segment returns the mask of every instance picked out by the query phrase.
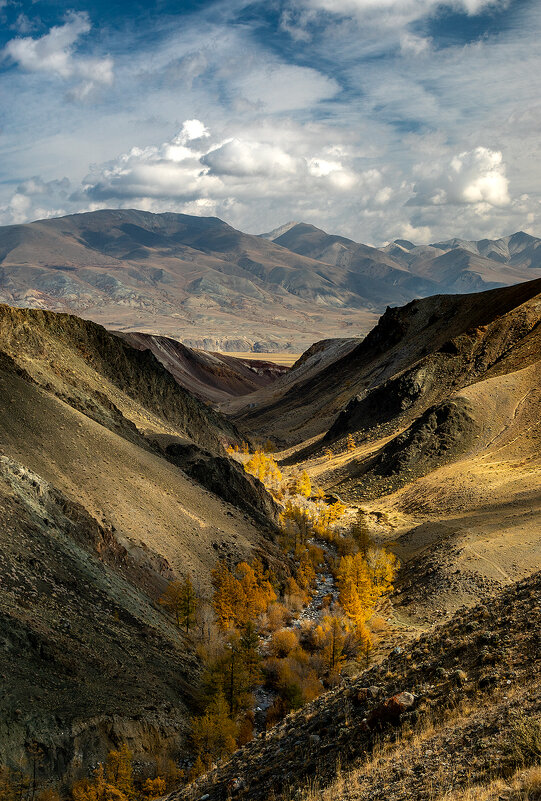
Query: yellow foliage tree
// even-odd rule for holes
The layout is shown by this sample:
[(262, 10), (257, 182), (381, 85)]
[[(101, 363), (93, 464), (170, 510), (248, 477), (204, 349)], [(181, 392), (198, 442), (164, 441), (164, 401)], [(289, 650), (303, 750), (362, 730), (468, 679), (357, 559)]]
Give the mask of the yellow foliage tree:
[(255, 572), (251, 566), (246, 562), (242, 562), (237, 565), (236, 571), (238, 575), (244, 598), (242, 608), (237, 610), (236, 619), (237, 625), (243, 626), (249, 621), (256, 619), (261, 613), (265, 611), (268, 604), (264, 594), (259, 587)]
[(244, 594), (241, 584), (229, 570), (225, 562), (220, 561), (211, 574), (214, 591), (212, 605), (216, 615), (218, 623), (222, 629), (226, 629), (232, 625), (237, 621), (237, 617), (244, 603)]
[(351, 452), (355, 450), (356, 446), (355, 440), (353, 435), (351, 433), (347, 435), (346, 442), (346, 448), (348, 452)]
[(288, 499), (282, 512), (280, 518), (283, 529), (286, 533), (291, 535), (294, 540), (294, 550), (296, 550), (298, 544), (304, 544), (312, 531), (312, 520), (307, 510)]
[(103, 765), (100, 765), (94, 772), (94, 776), (92, 780), (84, 779), (75, 783), (71, 789), (71, 794), (73, 801), (128, 801), (127, 796), (123, 794), (120, 790), (108, 781), (105, 775)]
[(397, 557), (392, 553), (383, 548), (379, 548), (370, 550), (368, 561), (372, 577), (373, 584), (375, 591), (377, 597), (388, 594), (393, 591), (393, 584), (399, 564)]
[(260, 560), (255, 559), (252, 566), (243, 561), (237, 565), (236, 575), (231, 572), (223, 562), (219, 562), (212, 572), (212, 581), (214, 588), (214, 592), (212, 604), (220, 627), (225, 630), (231, 626), (244, 627), (249, 621), (253, 621), (268, 608), (269, 604), (275, 601), (277, 597), (270, 580), (269, 574), (265, 572)]
[(363, 619), (366, 620), (371, 615), (377, 596), (376, 590), (372, 581), (368, 564), (361, 553), (353, 555), (347, 555), (341, 558), (337, 574), (338, 585), (341, 593), (346, 587), (347, 582), (351, 581), (355, 589), (358, 600), (363, 610)]
[(264, 569), (263, 564), (259, 558), (255, 557), (252, 562), (252, 567), (255, 574), (258, 586), (265, 599), (267, 606), (271, 603), (277, 600), (277, 595), (274, 589), (272, 582), (276, 580), (274, 574)]
[(276, 486), (282, 479), (282, 474), (276, 462), (272, 456), (267, 454), (261, 450), (257, 450), (249, 460), (244, 465), (245, 471), (256, 477), (266, 486)]
[(315, 579), (316, 574), (311, 560), (307, 551), (303, 550), (301, 554), (295, 578), (299, 586), (304, 590), (309, 590)]
[(128, 799), (132, 799), (135, 795), (132, 766), (133, 755), (125, 742), (118, 750), (111, 750), (107, 757), (105, 770), (108, 783), (116, 788)]
[(322, 642), (322, 649), (329, 673), (339, 673), (342, 666), (345, 660), (344, 648), (346, 640), (347, 631), (344, 621), (335, 615), (325, 615), (318, 629), (321, 629), (317, 633)]
[(291, 495), (301, 495), (306, 498), (310, 497), (312, 491), (310, 478), (306, 470), (299, 475), (295, 476), (289, 485), (289, 491)]
[(147, 778), (143, 784), (142, 789), (142, 793), (145, 799), (151, 801), (164, 795), (166, 791), (167, 787), (165, 779), (158, 776), (155, 779)]
[(352, 578), (348, 576), (341, 584), (341, 588), (339, 598), (340, 603), (345, 614), (355, 627), (357, 627), (364, 622), (366, 615), (366, 611), (361, 602), (354, 582)]
[(226, 701), (222, 693), (218, 693), (212, 701), (209, 707), (203, 715), (192, 718), (191, 725), (191, 736), (195, 752), (205, 766), (233, 752), (236, 747), (236, 725), (229, 715)]

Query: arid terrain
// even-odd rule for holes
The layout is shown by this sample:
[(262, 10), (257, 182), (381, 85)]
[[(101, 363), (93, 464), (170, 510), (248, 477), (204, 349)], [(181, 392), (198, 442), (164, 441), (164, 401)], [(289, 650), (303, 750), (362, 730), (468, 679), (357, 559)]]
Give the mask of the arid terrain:
[[(461, 609), (449, 622), (420, 637), (406, 648), (397, 647), (381, 665), (371, 668), (288, 718), (264, 738), (254, 741), (185, 790), (170, 794), (171, 801), (199, 799), (247, 798), (356, 799), (392, 798), (427, 800), (472, 797), (499, 798), (503, 788), (510, 794), (529, 782), (523, 768), (535, 766), (539, 758), (539, 723), (541, 711), (540, 640), (541, 612), (541, 573), (498, 594), (485, 603), (469, 610)], [(517, 794), (514, 798), (538, 799), (539, 775), (532, 772), (532, 794)]]
[[(474, 601), (484, 589), (505, 585), (531, 573), (541, 562), (540, 521), (541, 432), (539, 411), (541, 284), (537, 281), (475, 295), (439, 297), (413, 302), (402, 308), (389, 310), (362, 343), (345, 345), (346, 354), (326, 364), (328, 345), (268, 388), (228, 402), (237, 423), (263, 438), (273, 433), (289, 450), (284, 451), (285, 463), (308, 471), (326, 490), (370, 514), (374, 534), (391, 545), (403, 563), (397, 604), (402, 618), (417, 622), (436, 621), (464, 603)], [(320, 356), (320, 367), (312, 371), (310, 362)], [(354, 439), (348, 450), (347, 435)]]
[(210, 571), (219, 556), (247, 557), (263, 549), (271, 559), (275, 509), (269, 495), (226, 457), (222, 443), (240, 438), (233, 426), (180, 387), (150, 353), (132, 349), (100, 327), (70, 316), (0, 307), (0, 503), (2, 511), (2, 604), (0, 628), (3, 644), (1, 672), (8, 686), (2, 696), (0, 756), (3, 763), (24, 759), (25, 743), (34, 739), (47, 748), (46, 768), (59, 776), (75, 777), (119, 739), (129, 738), (139, 754), (178, 751), (178, 736), (186, 730), (192, 685), (199, 670), (192, 646), (155, 604), (172, 577), (189, 572), (202, 592), (208, 591)]
[(421, 247), (402, 239), (378, 249), (330, 234), (303, 223), (292, 223), (272, 233), (259, 236), (244, 234), (218, 219), (176, 214), (155, 214), (134, 210), (104, 210), (0, 228), (0, 301), (16, 306), (71, 311), (111, 329), (170, 337), (196, 350), (239, 352), (302, 352), (322, 338), (366, 335), (387, 305), (401, 305), (412, 299), (442, 293), (473, 292), (541, 277), (541, 240), (521, 232), (497, 240), (467, 241), (456, 239)]
[[(138, 773), (150, 776), (162, 758), (183, 767), (170, 798), (327, 798), (468, 799), (473, 787), (526, 801), (526, 783), (534, 780), (539, 719), (539, 569), (541, 562), (541, 279), (459, 295), (439, 294), (387, 309), (364, 339), (356, 330), (318, 340), (290, 364), (275, 364), (243, 345), (228, 353), (200, 351), (162, 333), (109, 331), (94, 322), (54, 311), (0, 305), (0, 480), (1, 542), (0, 673), (7, 687), (0, 700), (0, 764), (32, 771), (32, 754), (39, 748), (39, 779), (67, 791), (116, 748), (129, 747)], [(364, 246), (294, 225), (281, 234), (302, 258), (352, 265)], [(518, 237), (491, 243), (445, 243), (445, 255), (460, 249), (517, 268), (517, 253), (535, 269), (536, 244)], [(188, 576), (206, 616), (197, 619), (202, 636), (181, 628), (163, 605), (167, 590)], [(367, 615), (346, 610), (344, 559), (363, 555), (370, 570)], [(79, 218), (65, 231), (58, 220), (44, 225), (48, 237), (73, 238), (72, 281), (81, 281), (81, 247), (88, 257), (90, 228), (82, 244)], [(235, 708), (235, 655), (242, 646), (261, 662)], [(193, 230), (165, 216), (141, 248), (156, 248), (167, 222), (184, 249), (202, 245)], [(242, 601), (217, 602), (219, 583), (242, 586), (245, 600), (260, 595), (252, 621), (241, 618)], [(200, 744), (224, 718), (237, 738), (216, 752)], [(118, 222), (91, 246), (127, 258)], [(333, 645), (338, 625), (347, 655), (336, 669)], [(228, 711), (213, 712), (227, 697), (211, 690), (221, 679), (230, 690)], [(253, 236), (271, 260), (284, 247)], [(238, 232), (204, 220), (229, 242)], [(525, 730), (532, 731), (534, 746), (516, 746)], [(22, 226), (22, 254), (32, 226)], [(141, 215), (141, 231), (154, 216)], [(394, 244), (412, 255), (410, 243)], [(380, 250), (380, 265), (392, 256)]]

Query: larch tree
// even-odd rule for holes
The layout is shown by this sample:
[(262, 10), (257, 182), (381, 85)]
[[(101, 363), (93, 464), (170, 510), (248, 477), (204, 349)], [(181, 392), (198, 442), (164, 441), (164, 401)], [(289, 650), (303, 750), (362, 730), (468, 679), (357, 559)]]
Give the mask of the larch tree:
[(180, 621), (188, 634), (190, 630), (195, 624), (197, 610), (199, 606), (199, 600), (189, 576), (186, 576), (181, 585), (180, 612)]
[(241, 584), (229, 570), (225, 562), (220, 561), (211, 573), (214, 592), (212, 604), (220, 627), (225, 630), (236, 622), (239, 612), (244, 606), (245, 599)]
[(119, 749), (110, 751), (107, 757), (105, 770), (108, 783), (116, 788), (128, 799), (133, 799), (135, 795), (135, 791), (133, 781), (133, 771), (132, 767), (133, 755), (126, 743), (123, 743)]
[(191, 736), (195, 752), (205, 766), (209, 766), (212, 762), (232, 753), (236, 746), (236, 724), (229, 715), (227, 702), (224, 696), (220, 691), (213, 699), (209, 707), (203, 715), (192, 718), (191, 725)]
[(170, 583), (163, 594), (159, 599), (159, 603), (168, 609), (175, 618), (176, 622), (179, 627), (181, 626), (182, 589), (182, 585), (180, 581), (177, 580)]

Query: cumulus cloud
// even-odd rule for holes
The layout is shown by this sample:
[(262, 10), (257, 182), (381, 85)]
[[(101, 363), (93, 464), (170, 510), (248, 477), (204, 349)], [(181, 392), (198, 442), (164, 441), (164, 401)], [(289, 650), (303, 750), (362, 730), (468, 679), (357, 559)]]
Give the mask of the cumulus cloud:
[(200, 162), (209, 168), (209, 174), (243, 177), (260, 176), (293, 175), (303, 167), (301, 162), (291, 156), (279, 147), (271, 144), (245, 141), (236, 138), (228, 141), (203, 156)]
[(65, 80), (77, 79), (82, 81), (70, 91), (72, 96), (78, 99), (84, 98), (98, 85), (110, 85), (113, 80), (113, 61), (110, 57), (96, 58), (75, 55), (74, 50), (79, 39), (92, 29), (88, 16), (85, 12), (70, 12), (63, 25), (52, 27), (48, 33), (38, 38), (27, 36), (21, 36), (8, 41), (2, 53), (4, 59), (10, 59), (25, 71), (47, 73), (57, 76)]
[(198, 201), (223, 202), (228, 198), (243, 202), (265, 197), (281, 196), (285, 193), (297, 193), (315, 190), (343, 192), (352, 189), (362, 177), (336, 159), (330, 159), (328, 150), (322, 147), (323, 153), (299, 155), (274, 142), (277, 133), (269, 131), (271, 141), (234, 137), (212, 144), (204, 141), (211, 136), (205, 126), (196, 120), (185, 122), (181, 132), (170, 141), (157, 146), (142, 148), (135, 147), (109, 164), (96, 168), (85, 180), (84, 194), (94, 200), (137, 198), (157, 198), (188, 202)]
[[(18, 69), (11, 69), (5, 89), (2, 154), (7, 179), (0, 187), (0, 219), (5, 222), (104, 207), (130, 207), (218, 216), (241, 229), (254, 232), (271, 229), (290, 219), (300, 219), (360, 241), (378, 244), (401, 235), (413, 240), (439, 241), (456, 235), (474, 239), (536, 226), (540, 207), (539, 179), (541, 106), (531, 78), (539, 69), (540, 4), (515, 2), (512, 14), (495, 16), (486, 27), (463, 20), (450, 37), (439, 25), (427, 26), (425, 18), (446, 8), (472, 14), (505, 6), (480, 0), (439, 3), (434, 0), (312, 0), (283, 0), (281, 26), (268, 38), (262, 34), (273, 21), (262, 4), (252, 4), (253, 15), (239, 23), (238, 8), (245, 0), (228, 3), (212, 4), (179, 20), (155, 18), (146, 37), (135, 36), (132, 27), (107, 32), (115, 60), (114, 87), (95, 104), (67, 104), (58, 82), (64, 82), (73, 97), (83, 97), (94, 89), (92, 69), (83, 75), (77, 65), (91, 55), (83, 18), (76, 14), (56, 24), (60, 30), (79, 19), (56, 49), (50, 41), (45, 50), (67, 56), (38, 69), (37, 35), (18, 31), (34, 60), (24, 51)], [(49, 178), (68, 174), (72, 184), (68, 191), (52, 182), (48, 193), (28, 193), (35, 173)], [(15, 22), (20, 7), (13, 1), (3, 16)], [(419, 35), (430, 28), (431, 40)], [(184, 117), (198, 117), (181, 126)]]
[(0, 224), (14, 224), (26, 222), (30, 219), (39, 219), (59, 215), (65, 213), (65, 205), (55, 207), (51, 204), (67, 203), (70, 192), (70, 183), (67, 178), (45, 181), (38, 175), (21, 182), (6, 204), (0, 207)]
[(451, 205), (474, 205), (482, 207), (503, 207), (510, 204), (509, 183), (505, 173), (502, 153), (483, 147), (478, 147), (471, 151), (465, 151), (455, 156), (446, 164), (439, 168), (428, 167), (422, 164), (415, 169), (420, 178), (414, 186), (414, 196), (409, 200), (409, 205), (430, 205), (434, 206)]

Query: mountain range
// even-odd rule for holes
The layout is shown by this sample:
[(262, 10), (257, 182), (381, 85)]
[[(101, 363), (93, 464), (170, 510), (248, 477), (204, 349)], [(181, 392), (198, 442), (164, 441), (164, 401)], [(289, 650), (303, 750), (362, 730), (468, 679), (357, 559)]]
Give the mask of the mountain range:
[(0, 228), (0, 300), (11, 305), (74, 312), (114, 330), (133, 331), (170, 337), (196, 349), (229, 351), (305, 351), (314, 341), (327, 337), (359, 336), (367, 332), (387, 305), (400, 305), (412, 299), (441, 293), (472, 292), (508, 285), (541, 276), (541, 240), (521, 232), (501, 239), (472, 242), (456, 239), (421, 247), (401, 239), (381, 248), (370, 247), (302, 223), (291, 223), (263, 236), (246, 235), (218, 219), (168, 213), (158, 214), (134, 210), (104, 210)]

